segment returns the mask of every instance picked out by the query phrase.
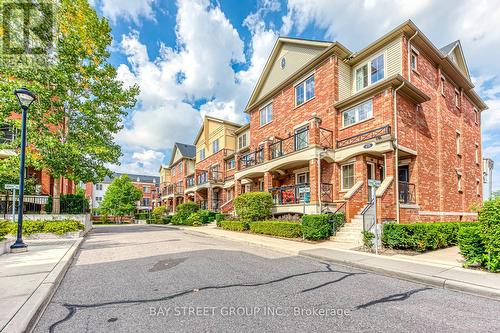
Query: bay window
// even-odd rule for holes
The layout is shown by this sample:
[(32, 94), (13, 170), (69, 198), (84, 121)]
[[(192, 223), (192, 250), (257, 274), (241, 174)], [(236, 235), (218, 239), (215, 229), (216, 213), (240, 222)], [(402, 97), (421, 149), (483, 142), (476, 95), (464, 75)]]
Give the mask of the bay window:
[(373, 115), (373, 110), (372, 99), (366, 101), (355, 106), (347, 110), (342, 112), (342, 123), (343, 127), (349, 126), (356, 123), (363, 121), (372, 117)]

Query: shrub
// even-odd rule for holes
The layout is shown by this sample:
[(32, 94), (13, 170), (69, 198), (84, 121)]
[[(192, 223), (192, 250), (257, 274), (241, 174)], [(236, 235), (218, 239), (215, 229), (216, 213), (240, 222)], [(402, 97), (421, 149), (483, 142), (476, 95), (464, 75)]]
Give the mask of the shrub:
[(171, 221), (172, 221), (172, 224), (179, 225), (187, 224), (188, 222), (187, 220), (192, 213), (196, 213), (198, 210), (198, 206), (193, 202), (189, 202), (178, 205), (176, 208), (176, 212), (173, 217)]
[(60, 235), (64, 234), (68, 232), (72, 232), (82, 230), (84, 229), (84, 225), (81, 223), (77, 221), (71, 220), (64, 220), (60, 221), (49, 221), (45, 223), (44, 222), (44, 227), (43, 231), (46, 233), (52, 233)]
[(3, 240), (7, 234), (11, 233), (11, 222), (5, 220), (1, 220), (0, 223), (0, 240)]
[(468, 266), (472, 264), (482, 264), (484, 260), (485, 252), (485, 247), (481, 236), (480, 229), (480, 225), (472, 226), (460, 228), (458, 235), (458, 243), (460, 252), (466, 260), (464, 266)]
[(172, 218), (172, 216), (168, 215), (167, 216), (163, 216), (161, 219), (161, 224), (169, 224), (171, 222)]
[(299, 222), (281, 221), (260, 221), (256, 222), (251, 222), (249, 226), (250, 232), (259, 234), (263, 234), (284, 237), (290, 238), (294, 238), (301, 237), (302, 233), (302, 227)]
[(484, 202), (483, 206), (479, 212), (478, 218), (481, 225), (480, 232), (483, 243), (485, 247), (485, 267), (494, 272), (500, 271), (500, 198), (498, 198)]
[(238, 231), (242, 232), (243, 231), (248, 230), (248, 223), (243, 221), (233, 221), (225, 220), (220, 222), (221, 229), (233, 231)]
[(440, 223), (424, 223), (404, 224), (386, 223), (383, 227), (382, 244), (386, 247), (400, 249), (404, 249), (415, 250), (421, 252), (456, 245), (458, 241), (458, 232), (460, 228), (474, 225), (474, 223), (466, 222), (444, 222)]
[(148, 212), (143, 212), (139, 213), (136, 213), (134, 217), (135, 217), (136, 220), (146, 220), (150, 218)]
[(318, 215), (304, 215), (302, 218), (302, 231), (304, 238), (312, 240), (317, 240), (326, 238), (332, 235), (332, 216), (328, 214), (320, 214)]
[(330, 220), (331, 220), (333, 225), (333, 229), (335, 232), (339, 230), (345, 223), (345, 214), (340, 212), (340, 213), (331, 214), (330, 216)]
[(196, 226), (200, 226), (203, 224), (202, 215), (200, 212), (194, 212), (196, 213), (191, 213), (191, 214), (187, 219), (185, 224), (187, 225)]
[(373, 243), (373, 239), (375, 238), (375, 234), (369, 231), (362, 231), (363, 239), (363, 244), (366, 249), (372, 249), (374, 244)]
[(271, 216), (271, 210), (274, 203), (271, 194), (266, 192), (250, 192), (242, 194), (235, 198), (234, 202), (234, 206), (236, 213), (241, 219), (249, 221), (263, 220)]
[[(23, 221), (22, 229), (24, 235), (28, 236), (33, 234), (42, 233), (44, 232), (44, 228), (46, 223), (49, 223), (45, 221), (33, 221), (25, 220), (27, 221)], [(15, 228), (18, 227), (16, 226), (18, 225), (14, 224)]]
[(214, 221), (216, 216), (216, 213), (208, 210), (201, 210), (198, 212), (200, 215), (203, 224), (209, 223)]
[(156, 218), (160, 218), (166, 214), (166, 206), (156, 206), (152, 211), (152, 215)]
[(220, 223), (227, 218), (226, 217), (224, 214), (218, 213), (217, 213), (215, 217), (216, 222), (217, 226), (217, 227), (221, 227)]

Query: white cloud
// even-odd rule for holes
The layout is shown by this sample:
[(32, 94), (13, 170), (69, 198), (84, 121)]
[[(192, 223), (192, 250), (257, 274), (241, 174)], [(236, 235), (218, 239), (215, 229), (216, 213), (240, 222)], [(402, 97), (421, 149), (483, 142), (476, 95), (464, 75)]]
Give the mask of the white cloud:
[(163, 160), (165, 156), (162, 152), (151, 150), (141, 150), (136, 152), (130, 152), (130, 154), (126, 154), (127, 158), (123, 160), (121, 165), (112, 167), (116, 172), (138, 174), (157, 175), (158, 173), (159, 167)]
[(153, 7), (155, 0), (96, 0), (91, 2), (92, 5), (101, 9), (105, 17), (109, 18), (112, 22), (116, 22), (117, 19), (121, 17), (128, 21), (132, 21), (137, 24), (140, 24), (140, 18), (142, 17), (148, 20), (154, 20)]

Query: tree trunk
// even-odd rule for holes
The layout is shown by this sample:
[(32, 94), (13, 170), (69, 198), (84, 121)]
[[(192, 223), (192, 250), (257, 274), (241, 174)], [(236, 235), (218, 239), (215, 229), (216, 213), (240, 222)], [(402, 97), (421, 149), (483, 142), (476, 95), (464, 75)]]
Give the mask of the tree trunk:
[(59, 177), (58, 179), (54, 179), (53, 194), (52, 199), (52, 214), (60, 214), (60, 194), (61, 188), (60, 190), (61, 184), (61, 178)]

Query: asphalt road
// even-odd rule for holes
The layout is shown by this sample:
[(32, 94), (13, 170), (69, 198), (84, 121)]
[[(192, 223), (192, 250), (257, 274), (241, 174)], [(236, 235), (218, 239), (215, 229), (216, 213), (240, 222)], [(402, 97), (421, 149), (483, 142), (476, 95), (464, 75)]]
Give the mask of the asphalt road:
[(85, 242), (37, 326), (34, 332), (272, 332), (500, 332), (500, 302), (447, 290), (439, 289), (302, 257), (289, 256), (262, 248), (164, 227), (131, 225), (133, 226), (105, 226), (96, 228)]

